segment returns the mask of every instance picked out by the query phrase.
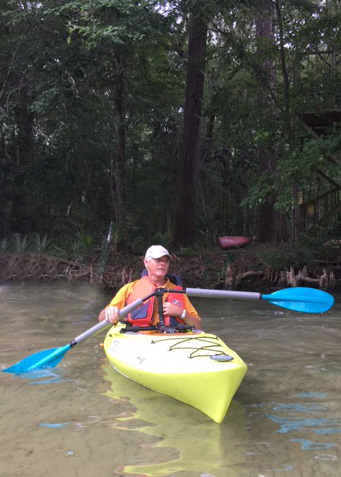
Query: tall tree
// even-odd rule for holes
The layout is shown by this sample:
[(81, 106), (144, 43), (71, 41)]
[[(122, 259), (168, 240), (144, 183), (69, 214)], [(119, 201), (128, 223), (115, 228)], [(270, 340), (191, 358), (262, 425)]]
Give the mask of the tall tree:
[[(102, 93), (110, 105), (113, 120), (111, 125), (112, 133), (112, 143), (109, 147), (111, 151), (111, 180), (112, 214), (117, 225), (122, 230), (127, 228), (127, 199), (126, 195), (127, 187), (126, 179), (127, 173), (127, 159), (126, 155), (127, 145), (127, 134), (131, 120), (135, 114), (131, 110), (136, 102), (132, 92), (136, 86), (131, 84), (130, 79), (134, 77), (134, 68), (140, 68), (139, 50), (148, 47), (148, 38), (152, 43), (158, 34), (158, 21), (161, 17), (155, 12), (153, 2), (148, 1), (138, 2), (131, 0), (107, 0), (96, 2), (74, 2), (69, 5), (75, 20), (73, 24), (73, 36), (80, 36), (93, 54), (99, 58), (103, 66)], [(86, 16), (78, 15), (78, 11), (86, 11)]]
[[(276, 111), (275, 106), (269, 92), (275, 90), (276, 78), (276, 67), (274, 59), (275, 44), (274, 29), (274, 5), (272, 0), (263, 0), (258, 3), (256, 14), (256, 39), (258, 60), (261, 70), (261, 81), (259, 81), (258, 99), (260, 104), (260, 109), (264, 113), (260, 116), (259, 127), (261, 131), (261, 138), (259, 146), (259, 154), (260, 174), (265, 176), (268, 180), (277, 175), (276, 165), (278, 158), (278, 151), (279, 147), (277, 137), (272, 125), (276, 122)], [(276, 212), (274, 207), (276, 200), (276, 196), (273, 189), (269, 187), (269, 192), (262, 201), (259, 208), (259, 228), (258, 237), (261, 242), (271, 242), (281, 239), (280, 214)]]
[(178, 191), (179, 199), (176, 213), (173, 240), (174, 246), (189, 246), (194, 244), (195, 236), (195, 211), (197, 168), (200, 151), (200, 130), (202, 114), (202, 107), (204, 90), (206, 43), (208, 21), (199, 13), (192, 13), (190, 17), (188, 31), (188, 56), (185, 98), (183, 134), (180, 157), (180, 168), (179, 189)]
[(117, 144), (116, 149), (114, 171), (116, 198), (114, 206), (116, 222), (117, 225), (122, 225), (126, 219), (126, 211), (127, 207), (126, 202), (126, 157), (125, 153), (126, 147), (126, 130), (125, 119), (126, 113), (125, 80), (124, 76), (125, 72), (125, 67), (123, 57), (119, 46), (114, 49), (113, 60), (114, 86), (114, 102), (116, 109), (116, 122), (117, 126), (116, 139)]

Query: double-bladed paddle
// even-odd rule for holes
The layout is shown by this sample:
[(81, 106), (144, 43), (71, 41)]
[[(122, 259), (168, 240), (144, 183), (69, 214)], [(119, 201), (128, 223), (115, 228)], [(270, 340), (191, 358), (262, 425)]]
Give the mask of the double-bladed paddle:
[(280, 307), (299, 312), (312, 313), (322, 313), (330, 309), (334, 302), (334, 298), (329, 294), (321, 290), (305, 287), (298, 287), (296, 288), (282, 289), (271, 294), (265, 295), (255, 292), (232, 291), (218, 290), (211, 290), (191, 288), (187, 288), (185, 293), (189, 296), (208, 298), (217, 298), (247, 300), (263, 300)]
[[(296, 288), (283, 289), (268, 295), (253, 292), (215, 290), (192, 288), (187, 288), (183, 290), (162, 290), (166, 292), (170, 291), (173, 292), (185, 293), (189, 296), (207, 298), (217, 298), (247, 300), (262, 300), (287, 309), (300, 312), (311, 313), (322, 313), (330, 309), (334, 302), (334, 298), (329, 294), (317, 289), (300, 287)], [(4, 372), (20, 374), (42, 368), (57, 366), (68, 350), (78, 344), (112, 324), (107, 321), (102, 321), (97, 324), (77, 337), (70, 343), (62, 347), (44, 350), (33, 354), (25, 358), (21, 361), (3, 370)], [(119, 313), (119, 317), (122, 318), (143, 304), (143, 302), (154, 295), (151, 294), (146, 297), (135, 301), (122, 309)]]

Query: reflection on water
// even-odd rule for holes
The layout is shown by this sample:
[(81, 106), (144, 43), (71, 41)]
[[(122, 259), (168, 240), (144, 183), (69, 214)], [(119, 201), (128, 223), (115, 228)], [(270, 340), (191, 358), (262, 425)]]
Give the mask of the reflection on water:
[[(247, 437), (241, 404), (233, 400), (224, 425), (218, 425), (196, 410), (191, 408), (168, 397), (157, 394), (121, 376), (112, 369), (108, 363), (104, 367), (105, 377), (112, 384), (105, 394), (115, 402), (121, 399), (128, 400), (133, 406), (132, 410), (117, 421), (116, 426), (122, 429), (127, 429), (141, 433), (141, 438), (146, 440), (140, 451), (144, 455), (141, 463), (126, 465), (121, 469), (121, 473), (128, 474), (141, 474), (147, 476), (159, 476), (172, 475), (178, 472), (196, 472), (205, 475), (217, 475), (226, 464), (231, 471), (244, 462), (244, 444)], [(161, 463), (155, 463), (156, 455), (164, 455)], [(225, 456), (224, 445), (229, 449), (229, 457)], [(146, 446), (147, 452), (143, 451)], [(161, 452), (162, 447), (165, 451)]]
[[(326, 315), (301, 315), (263, 303), (197, 299), (193, 300), (200, 311), (205, 329), (218, 335), (245, 360), (249, 368), (223, 423), (218, 425), (197, 410), (137, 385), (114, 372), (108, 364), (99, 345), (104, 336), (93, 337), (68, 352), (57, 368), (29, 373), (18, 377), (4, 373), (0, 373), (0, 424), (0, 477), (50, 475), (112, 476), (116, 475), (196, 477), (268, 477), (309, 475), (335, 477), (340, 475), (341, 414), (340, 301)], [(54, 286), (0, 287), (1, 347), (1, 366), (6, 367), (37, 351), (53, 347), (63, 346), (95, 323), (98, 312), (109, 299), (93, 287), (59, 284)]]
[(54, 372), (54, 368), (49, 369), (39, 369), (28, 372), (22, 373), (18, 376), (18, 378), (26, 380), (28, 385), (35, 385), (46, 384), (59, 383), (67, 381), (70, 381), (70, 379), (66, 379)]
[[(305, 435), (313, 434), (320, 435), (332, 435), (341, 433), (341, 418), (335, 414), (334, 417), (324, 417), (327, 415), (331, 415), (334, 413), (325, 405), (319, 405), (308, 403), (296, 403), (294, 404), (278, 404), (273, 407), (273, 411), (278, 414), (266, 414), (267, 417), (280, 426), (276, 432), (283, 434), (298, 430), (303, 431)], [(303, 450), (320, 449), (328, 449), (336, 446), (336, 443), (322, 442), (315, 442), (305, 439), (291, 439), (291, 441), (301, 443)]]

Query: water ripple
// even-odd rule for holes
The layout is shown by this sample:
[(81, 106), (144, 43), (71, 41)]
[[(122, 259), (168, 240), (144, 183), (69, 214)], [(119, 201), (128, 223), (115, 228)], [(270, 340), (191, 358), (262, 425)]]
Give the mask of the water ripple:
[[(325, 404), (311, 403), (303, 402), (305, 403), (295, 403), (291, 404), (283, 403), (277, 403), (273, 405), (272, 411), (284, 413), (280, 415), (269, 413), (264, 414), (267, 418), (279, 425), (279, 428), (275, 432), (282, 434), (294, 431), (312, 432), (316, 435), (332, 435), (341, 434), (341, 418), (337, 417), (322, 417), (318, 414), (329, 412), (331, 411)], [(289, 440), (292, 442), (300, 443), (303, 450), (329, 449), (337, 445), (333, 443), (325, 443), (315, 442), (305, 438), (297, 438)], [(300, 393), (306, 397), (310, 396), (313, 397), (321, 397), (323, 393)], [(323, 394), (323, 397), (327, 397), (327, 394)], [(305, 415), (310, 413), (310, 416)]]
[(43, 427), (47, 428), (56, 429), (64, 428), (70, 425), (70, 423), (66, 422), (64, 423), (39, 423), (39, 427)]
[(297, 442), (301, 444), (302, 450), (314, 450), (329, 449), (336, 446), (336, 444), (322, 443), (318, 443), (314, 442), (304, 439), (292, 439), (289, 441), (293, 442)]

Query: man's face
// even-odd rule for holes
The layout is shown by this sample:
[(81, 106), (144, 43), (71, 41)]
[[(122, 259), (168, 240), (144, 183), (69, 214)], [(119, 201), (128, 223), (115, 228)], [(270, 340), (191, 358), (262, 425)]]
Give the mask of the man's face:
[(167, 255), (156, 259), (152, 258), (147, 259), (149, 260), (144, 260), (144, 264), (148, 274), (148, 276), (155, 276), (159, 278), (165, 277), (168, 271), (169, 265), (169, 258)]

